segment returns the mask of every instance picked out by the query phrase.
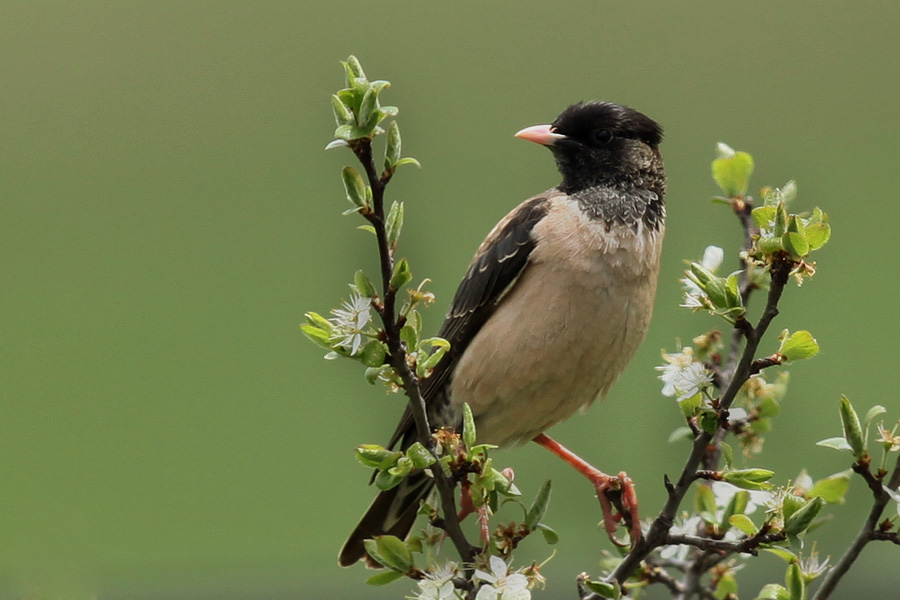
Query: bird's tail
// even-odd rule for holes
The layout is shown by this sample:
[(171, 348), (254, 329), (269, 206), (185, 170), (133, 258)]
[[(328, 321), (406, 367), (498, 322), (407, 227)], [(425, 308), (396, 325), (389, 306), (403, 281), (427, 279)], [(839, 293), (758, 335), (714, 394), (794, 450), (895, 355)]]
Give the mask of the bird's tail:
[(350, 566), (362, 559), (366, 560), (368, 566), (378, 568), (382, 567), (367, 555), (364, 545), (364, 541), (379, 535), (392, 535), (404, 540), (411, 529), (417, 515), (420, 501), (426, 497), (433, 485), (433, 479), (421, 471), (407, 476), (398, 486), (378, 494), (340, 551), (338, 563), (342, 566)]

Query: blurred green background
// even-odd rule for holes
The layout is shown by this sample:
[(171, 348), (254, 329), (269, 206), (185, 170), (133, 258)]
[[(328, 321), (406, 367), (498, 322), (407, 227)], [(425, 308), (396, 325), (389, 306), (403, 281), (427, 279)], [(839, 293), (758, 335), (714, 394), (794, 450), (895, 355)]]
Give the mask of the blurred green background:
[[(682, 259), (698, 257), (710, 242), (734, 249), (740, 230), (726, 209), (710, 205), (709, 163), (718, 140), (755, 154), (754, 188), (798, 180), (801, 209), (821, 205), (832, 217), (834, 238), (817, 256), (821, 272), (801, 289), (790, 288), (775, 328), (811, 329), (823, 347), (820, 357), (792, 368), (792, 390), (759, 464), (775, 469), (783, 483), (805, 465), (816, 479), (848, 467), (846, 456), (813, 444), (838, 433), (837, 396), (844, 391), (863, 409), (879, 402), (900, 418), (900, 405), (891, 378), (897, 321), (891, 299), (896, 296), (897, 128), (900, 12), (893, 2), (672, 3), (546, 2), (356, 2), (5, 2), (0, 27), (0, 238), (2, 306), (0, 313), (0, 596), (14, 598), (401, 598), (410, 587), (366, 588), (364, 569), (339, 570), (336, 551), (374, 493), (350, 451), (358, 443), (387, 441), (402, 403), (365, 384), (355, 364), (327, 363), (297, 329), (305, 310), (327, 311), (338, 303), (355, 268), (374, 265), (369, 238), (346, 216), (339, 174), (350, 153), (322, 150), (334, 131), (328, 95), (343, 84), (339, 60), (354, 52), (371, 76), (393, 82), (383, 101), (399, 106), (405, 152), (420, 159), (424, 170), (404, 169), (388, 191), (408, 204), (402, 254), (412, 257), (415, 276), (432, 278), (439, 302), (426, 316), (433, 333), (477, 244), (508, 208), (559, 181), (548, 152), (511, 137), (520, 127), (546, 122), (573, 100), (605, 99), (634, 105), (666, 126), (669, 220), (656, 315), (647, 341), (604, 404), (552, 430), (555, 436), (608, 470), (629, 469), (647, 516), (662, 504), (662, 475), (680, 470), (686, 448), (665, 443), (681, 418), (672, 402), (659, 396), (658, 352), (718, 324), (679, 308)], [(555, 494), (546, 520), (561, 533), (558, 556), (547, 566), (547, 598), (573, 598), (575, 574), (594, 571), (606, 538), (594, 528), (600, 515), (586, 483), (536, 446), (496, 454), (496, 461), (517, 468), (519, 487), (532, 493), (551, 476)], [(892, 597), (899, 582), (896, 548), (880, 544), (867, 549), (837, 597)], [(820, 536), (823, 554), (837, 554), (861, 522), (869, 496), (859, 481)], [(783, 564), (767, 555), (743, 573), (742, 597), (753, 597), (764, 580), (781, 581)], [(548, 548), (536, 539), (521, 548), (522, 560), (546, 558)]]

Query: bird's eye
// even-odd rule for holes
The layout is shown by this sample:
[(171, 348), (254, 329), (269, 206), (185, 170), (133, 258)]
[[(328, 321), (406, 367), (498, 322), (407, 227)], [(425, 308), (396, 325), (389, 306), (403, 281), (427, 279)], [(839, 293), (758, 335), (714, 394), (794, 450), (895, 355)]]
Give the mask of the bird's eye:
[(593, 141), (600, 145), (604, 145), (608, 143), (612, 140), (613, 134), (607, 129), (598, 129), (593, 131)]

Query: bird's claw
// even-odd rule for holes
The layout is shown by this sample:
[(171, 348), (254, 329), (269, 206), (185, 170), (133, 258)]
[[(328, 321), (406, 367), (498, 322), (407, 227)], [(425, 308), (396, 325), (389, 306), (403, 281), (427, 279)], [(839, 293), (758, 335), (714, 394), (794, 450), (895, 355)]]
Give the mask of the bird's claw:
[[(620, 547), (627, 547), (632, 546), (640, 540), (642, 535), (638, 513), (638, 504), (633, 481), (624, 471), (615, 476), (603, 475), (594, 481), (598, 499), (601, 505), (604, 521), (604, 527), (612, 543)], [(619, 539), (616, 535), (620, 520), (629, 529), (630, 543)]]

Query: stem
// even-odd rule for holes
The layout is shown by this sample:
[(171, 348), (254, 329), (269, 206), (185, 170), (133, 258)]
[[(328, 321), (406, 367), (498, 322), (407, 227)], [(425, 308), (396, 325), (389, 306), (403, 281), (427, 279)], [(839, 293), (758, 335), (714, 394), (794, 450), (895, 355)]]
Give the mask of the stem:
[[(609, 577), (623, 584), (645, 558), (655, 549), (666, 544), (678, 509), (684, 497), (697, 476), (697, 471), (715, 434), (701, 432), (695, 438), (691, 452), (676, 483), (669, 490), (668, 498), (662, 510), (653, 522), (647, 535), (637, 543), (631, 552), (626, 556)], [(777, 306), (789, 277), (791, 262), (787, 259), (775, 261), (771, 269), (772, 279), (765, 309), (759, 323), (754, 327), (746, 327), (746, 344), (726, 390), (719, 399), (719, 406), (722, 411), (728, 410), (741, 387), (751, 374), (751, 369), (759, 343), (772, 321), (778, 314)]]
[[(379, 255), (383, 294), (381, 307), (375, 307), (383, 323), (390, 364), (403, 382), (403, 386), (416, 427), (418, 441), (434, 454), (436, 446), (428, 420), (426, 405), (420, 391), (418, 379), (407, 361), (407, 353), (400, 337), (400, 326), (396, 313), (396, 291), (390, 284), (394, 266), (393, 251), (388, 242), (384, 214), (384, 190), (392, 175), (388, 170), (379, 177), (375, 168), (370, 138), (352, 141), (351, 148), (363, 167), (372, 191), (372, 209), (361, 213), (371, 224), (375, 231)], [(432, 472), (440, 497), (444, 515), (443, 522), (444, 529), (452, 541), (464, 563), (471, 564), (473, 557), (473, 550), (461, 528), (457, 513), (454, 490), (454, 486), (441, 468), (433, 468)]]
[[(866, 480), (873, 494), (874, 502), (871, 510), (862, 527), (852, 543), (824, 579), (820, 587), (811, 600), (825, 600), (829, 598), (843, 577), (849, 570), (867, 543), (878, 538), (878, 523), (882, 513), (891, 498), (883, 490), (881, 481), (872, 474), (867, 465), (857, 464), (852, 468)], [(893, 490), (897, 489), (900, 484), (900, 458), (899, 456), (893, 472), (887, 485)]]

